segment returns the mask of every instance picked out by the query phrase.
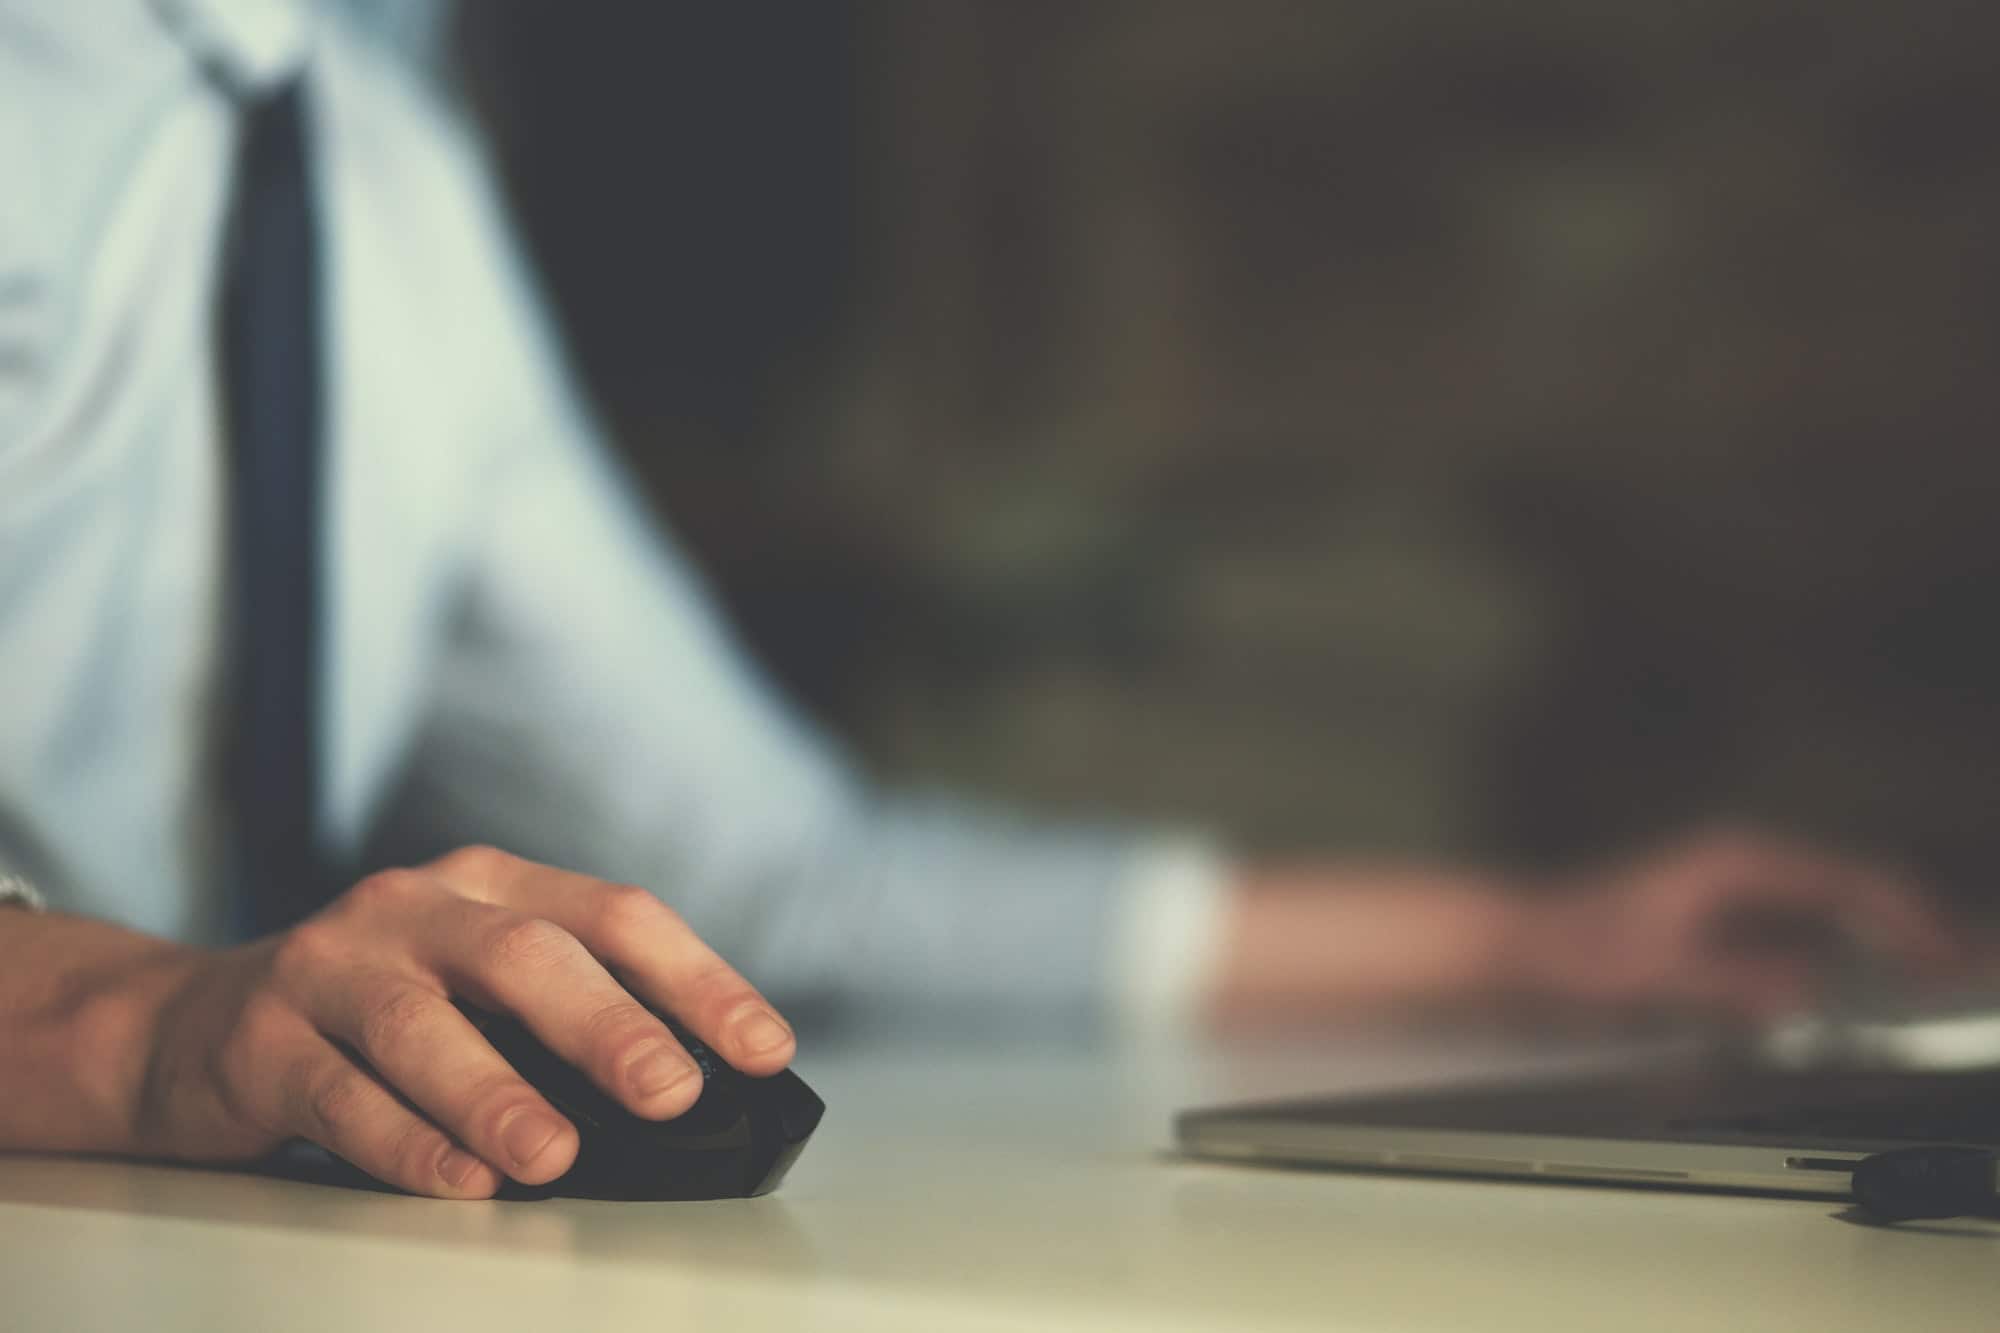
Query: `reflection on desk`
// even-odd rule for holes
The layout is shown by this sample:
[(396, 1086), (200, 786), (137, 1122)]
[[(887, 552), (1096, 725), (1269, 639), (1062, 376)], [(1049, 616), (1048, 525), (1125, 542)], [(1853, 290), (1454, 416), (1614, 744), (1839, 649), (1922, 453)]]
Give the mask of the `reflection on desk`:
[[(808, 1056), (801, 1067), (833, 1107), (812, 1149), (776, 1197), (703, 1203), (442, 1203), (161, 1165), (0, 1155), (0, 1280), (7, 1325), (27, 1330), (438, 1329), (1018, 1329), (1563, 1329), (1984, 1327), (2000, 1305), (2000, 1226), (1976, 1222), (1918, 1233), (1848, 1225), (1824, 1202), (1274, 1170), (1182, 1161), (1166, 1152), (1171, 1111), (1191, 1103), (1436, 1081), (1526, 1068), (1522, 1054), (1466, 1044), (1350, 1041), (1309, 1050), (1151, 1053), (1112, 1059), (1082, 1051), (848, 1050)], [(1529, 1064), (1567, 1068), (1606, 1057), (1603, 1051), (1543, 1053)]]

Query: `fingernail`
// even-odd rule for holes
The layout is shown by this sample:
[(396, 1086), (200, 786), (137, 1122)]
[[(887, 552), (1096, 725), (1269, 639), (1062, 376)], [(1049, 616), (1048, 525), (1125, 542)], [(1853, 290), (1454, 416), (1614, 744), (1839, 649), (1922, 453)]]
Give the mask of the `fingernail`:
[(455, 1188), (464, 1188), (473, 1175), (483, 1164), (477, 1157), (461, 1149), (451, 1148), (443, 1155), (437, 1165), (438, 1175)]
[(686, 1057), (662, 1047), (642, 1057), (631, 1067), (630, 1076), (633, 1087), (640, 1096), (649, 1099), (662, 1094), (690, 1079), (700, 1077), (700, 1070)]
[(792, 1040), (792, 1032), (774, 1016), (766, 1012), (758, 1011), (751, 1014), (740, 1023), (738, 1029), (739, 1040), (750, 1054), (762, 1054), (778, 1048)]
[(502, 1141), (518, 1166), (527, 1166), (544, 1151), (561, 1131), (561, 1126), (551, 1118), (533, 1111), (520, 1112), (502, 1128)]

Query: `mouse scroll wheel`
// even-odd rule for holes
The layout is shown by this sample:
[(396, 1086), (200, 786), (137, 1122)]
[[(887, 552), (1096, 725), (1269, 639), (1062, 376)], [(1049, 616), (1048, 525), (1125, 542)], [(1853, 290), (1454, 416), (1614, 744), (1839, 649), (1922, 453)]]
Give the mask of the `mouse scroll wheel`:
[(670, 1032), (696, 1064), (706, 1082), (711, 1081), (727, 1068), (723, 1061), (703, 1042), (678, 1022), (669, 1017), (666, 1024)]
[(688, 1053), (695, 1062), (706, 1082), (716, 1077), (721, 1067), (721, 1063), (712, 1051), (704, 1045), (690, 1040), (685, 1043)]

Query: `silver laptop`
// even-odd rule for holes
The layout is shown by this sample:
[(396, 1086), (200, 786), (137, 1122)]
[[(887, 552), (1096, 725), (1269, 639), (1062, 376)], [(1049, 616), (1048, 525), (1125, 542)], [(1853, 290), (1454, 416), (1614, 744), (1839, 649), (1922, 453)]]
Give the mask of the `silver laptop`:
[(1181, 1149), (1197, 1157), (1346, 1168), (1849, 1197), (1853, 1167), (1870, 1154), (1922, 1144), (1969, 1146), (2000, 1152), (2000, 1018), (1990, 1013), (1880, 1022), (1815, 1036), (1806, 1024), (1768, 1034), (1755, 1058), (1714, 1058), (1651, 1071), (1540, 1082), (1465, 1086), (1408, 1093), (1198, 1109), (1176, 1117)]

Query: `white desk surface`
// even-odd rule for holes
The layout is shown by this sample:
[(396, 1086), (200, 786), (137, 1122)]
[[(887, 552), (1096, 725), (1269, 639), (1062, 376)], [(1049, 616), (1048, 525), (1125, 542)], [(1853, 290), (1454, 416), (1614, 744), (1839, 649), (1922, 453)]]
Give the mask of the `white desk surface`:
[(1112, 1059), (1078, 1053), (808, 1052), (800, 1067), (831, 1107), (816, 1139), (780, 1193), (762, 1200), (688, 1204), (442, 1203), (162, 1166), (0, 1155), (0, 1326), (10, 1330), (498, 1330), (820, 1329), (1359, 1330), (1856, 1330), (2000, 1328), (2000, 1225), (1972, 1221), (1889, 1230), (1844, 1222), (1831, 1202), (1285, 1171), (1177, 1160), (1166, 1154), (1171, 1110), (1193, 1102), (1407, 1082), (1497, 1066), (1494, 1052), (1356, 1042), (1316, 1051)]

